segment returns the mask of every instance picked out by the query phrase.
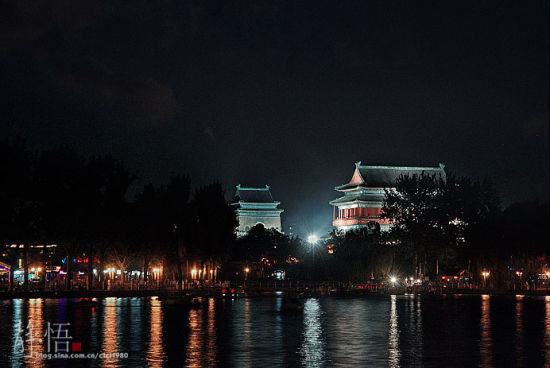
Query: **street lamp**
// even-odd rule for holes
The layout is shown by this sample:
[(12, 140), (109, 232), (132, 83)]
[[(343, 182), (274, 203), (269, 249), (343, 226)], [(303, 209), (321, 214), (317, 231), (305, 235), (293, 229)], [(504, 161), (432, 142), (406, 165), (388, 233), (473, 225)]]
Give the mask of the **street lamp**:
[(245, 267), (244, 269), (245, 275), (245, 284), (246, 286), (246, 282), (248, 275), (248, 274), (250, 271), (249, 267)]
[(319, 241), (319, 238), (317, 234), (311, 234), (307, 236), (307, 241), (310, 245), (311, 249), (312, 263), (312, 268), (314, 265), (314, 248), (315, 244)]
[(484, 284), (485, 288), (487, 286), (486, 283), (486, 279), (490, 276), (490, 272), (488, 271), (484, 271), (486, 270), (482, 271), (482, 273), (481, 273), (484, 279), (484, 283), (485, 285)]
[(160, 287), (160, 268), (153, 268), (153, 270), (154, 278), (155, 278), (157, 282), (157, 286)]
[(398, 279), (394, 276), (391, 276), (390, 279), (391, 283), (394, 285), (396, 284), (397, 280)]
[(317, 234), (309, 234), (307, 238), (308, 243), (312, 244), (312, 245), (318, 242), (319, 238)]

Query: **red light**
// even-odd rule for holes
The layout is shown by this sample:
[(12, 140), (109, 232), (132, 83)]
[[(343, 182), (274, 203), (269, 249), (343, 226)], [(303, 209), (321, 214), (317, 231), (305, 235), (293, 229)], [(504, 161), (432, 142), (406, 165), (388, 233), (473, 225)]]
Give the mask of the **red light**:
[(224, 289), (222, 289), (222, 293), (225, 293), (227, 291)]
[(363, 289), (363, 286), (361, 285), (359, 285), (359, 289)]
[(235, 291), (232, 287), (231, 292), (232, 293), (236, 292)]
[(92, 307), (91, 310), (93, 312), (95, 312), (95, 307)]
[(458, 280), (458, 276), (454, 276), (455, 281), (457, 278)]

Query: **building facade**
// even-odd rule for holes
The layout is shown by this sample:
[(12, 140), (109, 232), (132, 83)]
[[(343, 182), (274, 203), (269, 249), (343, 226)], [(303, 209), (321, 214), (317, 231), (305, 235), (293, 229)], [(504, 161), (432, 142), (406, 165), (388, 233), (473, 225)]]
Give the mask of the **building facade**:
[(340, 230), (345, 231), (363, 228), (371, 225), (379, 226), (382, 231), (388, 231), (391, 223), (386, 219), (382, 218), (381, 214), (385, 196), (385, 191), (395, 189), (397, 180), (400, 176), (425, 175), (435, 175), (445, 180), (446, 176), (443, 163), (436, 167), (409, 167), (387, 166), (367, 166), (358, 161), (355, 165), (355, 170), (349, 183), (334, 188), (344, 195), (328, 203), (333, 206), (333, 226)]
[(277, 208), (280, 202), (274, 201), (268, 185), (259, 188), (249, 187), (244, 187), (239, 184), (236, 188), (235, 200), (233, 204), (236, 208), (237, 217), (239, 224), (237, 230), (237, 236), (244, 236), (252, 227), (258, 224), (262, 224), (267, 229), (273, 228), (282, 233), (281, 220), (281, 213), (285, 210)]

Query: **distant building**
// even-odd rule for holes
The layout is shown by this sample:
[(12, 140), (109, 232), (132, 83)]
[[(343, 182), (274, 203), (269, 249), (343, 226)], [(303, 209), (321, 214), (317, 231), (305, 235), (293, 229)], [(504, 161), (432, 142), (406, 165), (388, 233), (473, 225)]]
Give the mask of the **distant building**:
[(254, 225), (261, 224), (267, 229), (273, 228), (282, 233), (280, 214), (285, 210), (277, 208), (280, 202), (274, 201), (268, 185), (260, 188), (246, 187), (242, 187), (239, 183), (236, 187), (235, 201), (232, 205), (236, 206), (237, 218), (239, 223), (237, 231), (237, 236), (244, 236)]
[(390, 224), (387, 219), (380, 218), (385, 197), (385, 189), (395, 189), (398, 177), (408, 175), (436, 175), (446, 180), (446, 176), (443, 163), (437, 167), (407, 167), (385, 166), (364, 166), (358, 161), (355, 165), (355, 170), (350, 182), (336, 187), (335, 190), (344, 193), (343, 196), (329, 202), (333, 206), (333, 226), (340, 230), (346, 231), (365, 227), (371, 224), (379, 226), (382, 231), (389, 231)]

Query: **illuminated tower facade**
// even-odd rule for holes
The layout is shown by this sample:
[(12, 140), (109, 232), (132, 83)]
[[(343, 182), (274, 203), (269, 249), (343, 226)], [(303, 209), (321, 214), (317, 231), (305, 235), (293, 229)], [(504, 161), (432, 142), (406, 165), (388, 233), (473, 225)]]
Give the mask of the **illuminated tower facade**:
[(367, 166), (358, 161), (355, 165), (355, 170), (349, 183), (335, 187), (336, 190), (344, 195), (328, 203), (333, 206), (333, 226), (340, 230), (345, 231), (362, 228), (370, 225), (379, 226), (382, 231), (389, 231), (390, 224), (388, 220), (381, 217), (386, 190), (395, 190), (397, 179), (402, 176), (423, 175), (434, 175), (445, 180), (446, 176), (444, 169), (445, 165), (441, 164), (437, 167), (412, 167), (390, 166)]
[(258, 224), (262, 224), (267, 229), (273, 228), (282, 233), (281, 222), (281, 213), (285, 210), (277, 208), (280, 202), (274, 201), (268, 185), (264, 187), (244, 187), (239, 184), (236, 188), (235, 200), (233, 204), (236, 208), (237, 217), (239, 224), (237, 230), (237, 236), (244, 236), (252, 227)]

